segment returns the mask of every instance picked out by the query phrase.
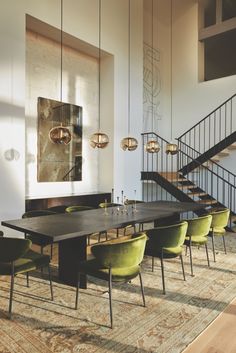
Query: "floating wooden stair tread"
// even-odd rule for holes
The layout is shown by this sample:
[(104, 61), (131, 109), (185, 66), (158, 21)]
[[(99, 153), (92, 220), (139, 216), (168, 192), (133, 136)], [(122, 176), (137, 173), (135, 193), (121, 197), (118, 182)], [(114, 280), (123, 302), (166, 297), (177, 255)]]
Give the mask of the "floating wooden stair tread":
[(217, 156), (221, 157), (228, 156), (230, 155), (228, 154), (230, 154), (228, 149), (225, 149), (221, 151), (222, 152), (217, 153)]
[(179, 176), (179, 173), (175, 172), (160, 172), (159, 174), (166, 179), (171, 182), (177, 182), (185, 181), (187, 180), (183, 177)]
[(212, 157), (209, 161), (215, 162), (219, 162), (220, 160), (217, 156), (213, 156), (215, 157)]
[(230, 150), (236, 149), (236, 143), (234, 143), (230, 145), (226, 148)]
[(203, 200), (205, 199), (201, 200), (203, 199), (195, 201), (197, 203), (210, 205), (218, 203), (218, 201), (213, 199), (214, 200), (208, 199)]
[(176, 187), (180, 190), (187, 189), (192, 189), (193, 187), (193, 185), (180, 185)]
[(199, 196), (197, 197), (201, 196), (205, 196), (208, 195), (208, 194), (204, 192), (200, 192), (197, 191), (193, 192), (188, 192), (187, 195), (190, 196)]

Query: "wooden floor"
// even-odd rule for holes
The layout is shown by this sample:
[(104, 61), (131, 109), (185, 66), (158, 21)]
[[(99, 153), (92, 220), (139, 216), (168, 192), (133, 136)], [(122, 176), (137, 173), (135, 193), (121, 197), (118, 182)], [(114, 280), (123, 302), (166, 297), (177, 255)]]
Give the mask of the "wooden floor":
[(236, 298), (225, 310), (224, 312), (220, 314), (214, 322), (187, 348), (182, 353), (236, 353)]

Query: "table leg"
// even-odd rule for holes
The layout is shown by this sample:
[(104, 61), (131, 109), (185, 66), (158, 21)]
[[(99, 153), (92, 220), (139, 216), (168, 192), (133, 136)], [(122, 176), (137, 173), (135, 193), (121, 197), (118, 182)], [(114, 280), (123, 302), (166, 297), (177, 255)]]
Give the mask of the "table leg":
[[(86, 260), (86, 253), (87, 239), (86, 235), (81, 237), (78, 237), (66, 240), (60, 241), (59, 244), (59, 279), (64, 283), (73, 286), (77, 286), (77, 277), (79, 266), (80, 261)], [(80, 279), (80, 287), (86, 289), (87, 285), (86, 276), (81, 274)]]

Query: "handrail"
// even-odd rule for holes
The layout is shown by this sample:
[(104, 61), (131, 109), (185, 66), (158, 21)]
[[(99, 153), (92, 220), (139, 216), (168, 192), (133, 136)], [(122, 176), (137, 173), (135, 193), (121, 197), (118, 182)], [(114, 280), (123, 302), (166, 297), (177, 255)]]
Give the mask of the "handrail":
[(208, 118), (213, 114), (219, 109), (225, 105), (236, 96), (236, 94), (235, 94), (229, 98), (216, 108), (210, 113), (202, 119), (196, 123), (196, 124), (186, 131), (180, 136), (179, 135), (178, 140), (182, 138), (182, 137), (188, 133), (201, 123)]
[[(206, 167), (200, 163), (195, 159), (194, 159), (187, 154), (181, 150), (179, 150), (178, 153), (182, 153), (183, 154), (190, 159), (198, 164), (198, 167), (203, 167), (206, 171), (211, 173), (221, 180), (226, 183), (230, 186), (234, 188), (236, 188), (236, 186), (232, 184), (220, 176), (216, 173), (210, 170)], [(140, 135), (147, 135), (151, 134), (156, 136), (157, 137), (161, 140), (162, 140), (167, 143), (169, 143), (169, 142), (157, 134), (153, 132), (146, 132), (148, 133), (143, 133)]]
[[(214, 161), (212, 159), (211, 162), (214, 165), (216, 165), (216, 167), (221, 169), (225, 172), (231, 175), (232, 175), (233, 178), (236, 178), (236, 175), (227, 169), (223, 167)], [(201, 153), (190, 146), (184, 142), (182, 141), (180, 141), (178, 142), (184, 145), (188, 148), (192, 150), (199, 155), (200, 157)]]

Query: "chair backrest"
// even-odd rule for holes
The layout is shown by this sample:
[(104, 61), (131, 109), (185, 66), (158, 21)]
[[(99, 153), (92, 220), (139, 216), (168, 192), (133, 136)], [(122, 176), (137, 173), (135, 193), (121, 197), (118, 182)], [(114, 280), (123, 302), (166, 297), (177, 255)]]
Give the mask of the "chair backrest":
[(142, 262), (146, 243), (147, 237), (145, 233), (137, 233), (132, 235), (130, 239), (117, 239), (113, 241), (109, 241), (93, 245), (91, 248), (92, 253), (95, 257), (101, 264), (103, 266), (107, 268), (126, 268), (136, 266)]
[(51, 211), (57, 213), (65, 213), (66, 208), (70, 206), (67, 205), (59, 205), (55, 206), (52, 206), (47, 208), (48, 211)]
[(55, 214), (55, 212), (48, 210), (31, 210), (33, 211), (28, 211), (23, 214), (22, 217), (23, 218), (29, 218), (42, 216), (51, 215)]
[(105, 203), (101, 203), (97, 206), (100, 208), (111, 207), (121, 206), (121, 204), (115, 203), (110, 203), (106, 202), (108, 203), (103, 202)]
[(148, 230), (147, 233), (148, 239), (149, 237), (148, 246), (149, 248), (162, 247), (178, 247), (183, 245), (185, 238), (187, 230), (188, 225), (186, 221), (182, 221), (177, 223), (166, 226), (162, 226), (153, 228)]
[(25, 254), (29, 248), (30, 248), (32, 243), (29, 239), (16, 238), (0, 237), (0, 262), (11, 262), (16, 260)]
[(212, 215), (212, 220), (211, 227), (214, 228), (224, 228), (227, 226), (230, 214), (230, 210), (226, 208), (224, 209), (223, 209), (211, 212), (210, 214)]
[(187, 236), (207, 236), (209, 233), (211, 225), (212, 220), (212, 216), (208, 214), (208, 215), (197, 217), (199, 218), (195, 218), (187, 220), (188, 223)]
[(92, 209), (92, 207), (80, 205), (73, 205), (75, 206), (70, 206), (65, 209), (65, 212), (70, 213), (74, 212), (78, 212), (86, 210), (88, 210)]

